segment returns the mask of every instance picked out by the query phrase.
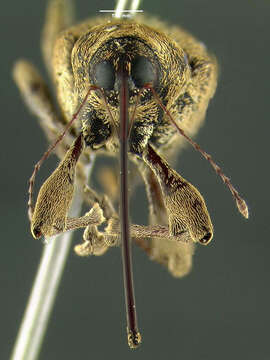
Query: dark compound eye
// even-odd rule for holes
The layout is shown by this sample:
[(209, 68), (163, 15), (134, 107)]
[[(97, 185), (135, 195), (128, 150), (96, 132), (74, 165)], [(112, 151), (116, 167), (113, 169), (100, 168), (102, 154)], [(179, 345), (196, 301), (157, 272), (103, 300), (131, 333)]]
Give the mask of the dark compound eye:
[(113, 90), (115, 82), (115, 71), (113, 66), (110, 62), (104, 61), (99, 63), (95, 66), (94, 72), (95, 82), (99, 87), (106, 89), (104, 90)]
[(147, 83), (152, 83), (156, 82), (157, 76), (156, 72), (151, 62), (145, 57), (141, 56), (138, 56), (132, 61), (131, 66), (131, 76), (134, 83), (137, 88), (141, 88)]

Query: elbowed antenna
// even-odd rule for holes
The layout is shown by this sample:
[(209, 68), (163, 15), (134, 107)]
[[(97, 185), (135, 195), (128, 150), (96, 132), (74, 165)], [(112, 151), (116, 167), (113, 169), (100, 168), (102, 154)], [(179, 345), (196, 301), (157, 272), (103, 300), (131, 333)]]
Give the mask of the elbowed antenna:
[(223, 182), (227, 185), (231, 192), (236, 202), (239, 211), (247, 220), (249, 216), (248, 207), (244, 199), (240, 196), (238, 192), (232, 184), (230, 180), (223, 172), (219, 166), (213, 160), (211, 155), (206, 152), (193, 140), (180, 128), (173, 118), (170, 113), (160, 100), (156, 92), (151, 84), (145, 84), (144, 88), (150, 89), (159, 105), (163, 110), (169, 118), (172, 123), (180, 134), (187, 139), (187, 140), (195, 149), (201, 153), (206, 160), (208, 160), (211, 165), (214, 169), (217, 174), (222, 178)]

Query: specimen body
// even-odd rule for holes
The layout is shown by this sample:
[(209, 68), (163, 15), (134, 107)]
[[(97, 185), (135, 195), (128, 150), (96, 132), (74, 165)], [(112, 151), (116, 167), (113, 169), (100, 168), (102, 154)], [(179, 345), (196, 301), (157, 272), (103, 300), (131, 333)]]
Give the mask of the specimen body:
[[(105, 191), (111, 196), (98, 194), (86, 183), (82, 169), (90, 160), (90, 152), (119, 156), (121, 91), (122, 85), (119, 73), (124, 70), (128, 93), (128, 114), (129, 120), (127, 137), (128, 153), (134, 175), (139, 173), (144, 181), (149, 202), (149, 226), (130, 225), (130, 237), (154, 260), (166, 266), (173, 276), (181, 277), (190, 272), (195, 243), (208, 244), (213, 235), (213, 227), (204, 200), (199, 191), (172, 168), (166, 159), (173, 159), (185, 141), (179, 132), (187, 138), (196, 134), (203, 122), (208, 104), (216, 89), (217, 75), (217, 62), (203, 44), (181, 28), (169, 26), (151, 17), (139, 16), (134, 19), (118, 19), (99, 17), (74, 25), (69, 1), (52, 0), (49, 4), (43, 35), (42, 46), (45, 63), (54, 84), (60, 111), (56, 110), (46, 85), (33, 65), (24, 60), (18, 61), (14, 70), (14, 77), (29, 107), (39, 119), (41, 125), (50, 141), (56, 141), (55, 153), (62, 159), (57, 168), (41, 187), (34, 207), (32, 200), (34, 179), (41, 163), (36, 166), (30, 184), (29, 212), (31, 220), (31, 230), (34, 237), (50, 236), (77, 228), (85, 228), (82, 244), (75, 247), (76, 253), (83, 256), (104, 254), (110, 247), (121, 245), (121, 235), (119, 214), (115, 207), (117, 194), (109, 189), (117, 187), (117, 176), (112, 169), (105, 170), (114, 183), (108, 185), (107, 178), (103, 179)], [(68, 211), (73, 197), (75, 176), (83, 191), (85, 202), (91, 206), (90, 211), (80, 218), (68, 218)], [(194, 147), (203, 153), (230, 188), (237, 201), (238, 194), (210, 156), (204, 152), (191, 140)], [(140, 341), (140, 333), (136, 330), (129, 338), (129, 346), (136, 347)], [(102, 232), (98, 227), (105, 223), (106, 227)], [(61, 136), (61, 142), (57, 139), (65, 130), (65, 137)]]

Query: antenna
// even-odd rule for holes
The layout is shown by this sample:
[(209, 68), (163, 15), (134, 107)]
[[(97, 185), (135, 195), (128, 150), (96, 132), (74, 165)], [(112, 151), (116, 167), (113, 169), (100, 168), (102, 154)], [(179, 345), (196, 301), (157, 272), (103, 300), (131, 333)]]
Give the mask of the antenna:
[(181, 129), (173, 118), (170, 113), (167, 109), (163, 104), (151, 84), (145, 84), (143, 88), (147, 88), (151, 90), (157, 102), (164, 111), (179, 133), (188, 140), (189, 143), (198, 151), (202, 154), (205, 159), (209, 161), (211, 165), (214, 169), (217, 174), (222, 178), (223, 182), (227, 185), (231, 192), (236, 202), (239, 212), (247, 219), (249, 216), (248, 207), (244, 199), (240, 196), (238, 192), (232, 184), (229, 178), (225, 175), (220, 167), (213, 160), (211, 155), (206, 152)]

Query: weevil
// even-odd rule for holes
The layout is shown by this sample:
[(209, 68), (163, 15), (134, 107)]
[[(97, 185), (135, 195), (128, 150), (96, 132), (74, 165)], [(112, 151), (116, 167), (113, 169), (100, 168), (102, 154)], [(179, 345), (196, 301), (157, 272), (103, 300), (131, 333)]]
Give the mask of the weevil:
[[(180, 27), (170, 26), (152, 17), (140, 15), (134, 18), (95, 17), (78, 24), (74, 22), (71, 9), (71, 2), (66, 0), (50, 0), (42, 37), (42, 51), (46, 67), (54, 85), (60, 112), (56, 108), (46, 85), (36, 68), (26, 60), (19, 60), (14, 67), (14, 78), (29, 108), (37, 117), (47, 137), (53, 144), (36, 165), (30, 180), (28, 206), (33, 238), (47, 237), (78, 228), (84, 228), (83, 243), (75, 246), (75, 252), (80, 256), (103, 255), (111, 246), (122, 246), (127, 312), (128, 343), (131, 348), (137, 347), (142, 340), (137, 324), (133, 286), (130, 247), (130, 239), (144, 250), (151, 259), (164, 265), (173, 276), (180, 278), (190, 272), (195, 243), (208, 244), (213, 236), (213, 226), (203, 197), (195, 187), (172, 168), (167, 159), (172, 160), (187, 141), (207, 159), (229, 188), (243, 217), (248, 217), (248, 209), (245, 202), (219, 167), (212, 159), (192, 138), (203, 124), (208, 104), (215, 92), (217, 81), (217, 62), (214, 56), (208, 52), (206, 46)], [(129, 224), (128, 205), (128, 159), (131, 163), (132, 181), (138, 173), (144, 181), (149, 204), (149, 226)], [(101, 178), (106, 194), (99, 194), (86, 183), (83, 170), (93, 153), (120, 157), (120, 175), (114, 169), (106, 168)], [(35, 177), (43, 160), (47, 158), (53, 149), (61, 160), (59, 165), (41, 187), (35, 205), (33, 203), (33, 189)], [(75, 181), (80, 185), (85, 203), (91, 208), (83, 217), (69, 219), (68, 212), (73, 198)], [(117, 193), (120, 182), (120, 211), (116, 209)]]

